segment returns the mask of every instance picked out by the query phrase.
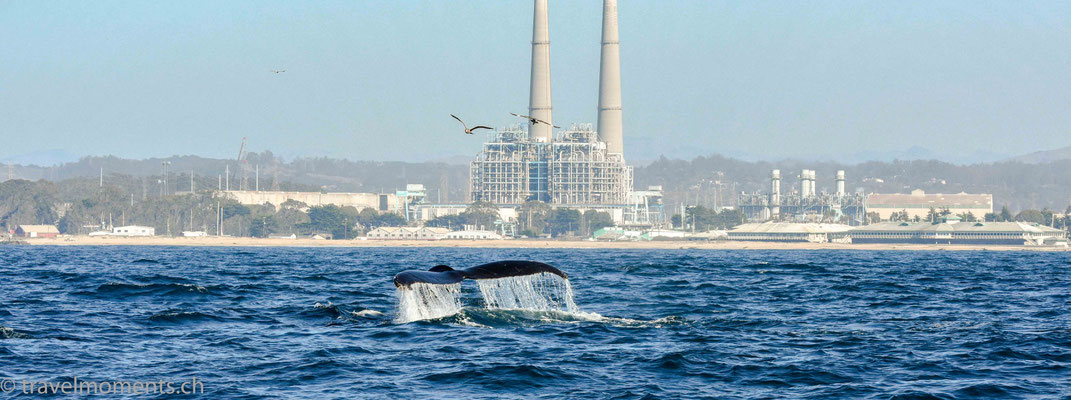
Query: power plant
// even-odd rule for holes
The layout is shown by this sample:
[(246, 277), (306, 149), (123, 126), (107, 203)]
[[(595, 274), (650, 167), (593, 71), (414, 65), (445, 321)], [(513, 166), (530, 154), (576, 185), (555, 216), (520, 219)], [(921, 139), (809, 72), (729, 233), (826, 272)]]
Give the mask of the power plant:
[(604, 0), (603, 8), (597, 132), (590, 124), (576, 124), (555, 134), (553, 124), (551, 93), (549, 24), (547, 0), (534, 0), (534, 7), (529, 116), (540, 121), (498, 129), (492, 133), (471, 165), (470, 174), (471, 201), (485, 201), (504, 206), (523, 204), (527, 201), (540, 201), (555, 205), (594, 209), (617, 209), (610, 213), (625, 223), (653, 223), (661, 218), (661, 195), (650, 191), (633, 192), (633, 170), (624, 160), (617, 8), (617, 0)]
[(806, 168), (800, 171), (798, 190), (786, 194), (782, 193), (782, 177), (780, 169), (773, 169), (770, 175), (770, 191), (766, 193), (741, 193), (738, 199), (739, 206), (749, 221), (829, 222), (840, 222), (856, 225), (865, 223), (867, 208), (867, 196), (860, 193), (847, 193), (845, 187), (846, 171), (836, 170), (833, 193), (819, 192), (817, 185), (817, 172)]

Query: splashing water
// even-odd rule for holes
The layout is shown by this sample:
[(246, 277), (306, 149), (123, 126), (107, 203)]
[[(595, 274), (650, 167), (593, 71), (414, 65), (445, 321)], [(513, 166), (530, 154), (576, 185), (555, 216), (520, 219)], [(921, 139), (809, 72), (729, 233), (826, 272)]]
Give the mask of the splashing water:
[(569, 281), (551, 273), (542, 272), (538, 274), (481, 280), (477, 281), (487, 307), (493, 309), (518, 309), (542, 311), (560, 311), (572, 313), (578, 313), (579, 309), (574, 302), (572, 289)]
[(445, 317), (458, 313), (461, 309), (460, 297), (461, 289), (461, 284), (437, 284), (415, 283), (406, 288), (400, 288), (396, 291), (398, 296), (398, 313), (396, 321), (400, 323), (405, 323), (420, 320)]

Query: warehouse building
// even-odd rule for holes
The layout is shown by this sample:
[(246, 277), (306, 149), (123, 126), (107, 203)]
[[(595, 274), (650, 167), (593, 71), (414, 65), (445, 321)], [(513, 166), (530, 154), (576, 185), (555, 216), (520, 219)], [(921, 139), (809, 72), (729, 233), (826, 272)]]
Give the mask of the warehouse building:
[(728, 240), (783, 242), (805, 242), (820, 243), (846, 241), (843, 234), (851, 229), (851, 226), (840, 224), (810, 223), (769, 222), (761, 223), (748, 223), (737, 226), (727, 232)]
[(847, 233), (853, 243), (904, 243), (927, 244), (993, 244), (1016, 245), (1066, 245), (1067, 235), (1065, 231), (1037, 224), (1024, 222), (961, 222), (957, 217), (948, 217), (939, 222), (884, 222), (856, 228)]
[(867, 197), (866, 206), (867, 212), (876, 212), (882, 220), (889, 220), (894, 213), (905, 211), (910, 219), (927, 219), (931, 209), (938, 211), (948, 209), (953, 215), (966, 214), (971, 214), (979, 219), (983, 219), (984, 215), (993, 212), (993, 194), (970, 194), (966, 193), (950, 194), (929, 194), (917, 189), (908, 194), (871, 194)]
[(18, 225), (14, 232), (16, 236), (28, 238), (56, 238), (60, 233), (55, 225)]
[(378, 227), (367, 233), (367, 239), (388, 240), (435, 240), (444, 239), (450, 231), (449, 229), (437, 227)]

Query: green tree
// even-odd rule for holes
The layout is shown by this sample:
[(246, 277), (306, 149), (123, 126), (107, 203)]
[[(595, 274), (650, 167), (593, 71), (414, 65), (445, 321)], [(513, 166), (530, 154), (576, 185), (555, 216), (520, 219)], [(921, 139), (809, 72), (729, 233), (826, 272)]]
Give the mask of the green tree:
[(596, 231), (605, 227), (613, 226), (614, 225), (612, 217), (609, 213), (596, 211), (597, 210), (586, 210), (583, 215), (583, 220), (585, 227), (583, 234), (585, 236), (591, 236)]
[(357, 213), (350, 215), (342, 208), (332, 204), (321, 206), (313, 206), (309, 208), (309, 227), (312, 232), (325, 233), (329, 233), (336, 238), (347, 237), (350, 230), (349, 223), (356, 224), (357, 220)]
[(376, 220), (376, 226), (403, 226), (407, 224), (407, 222), (404, 217), (398, 214), (392, 213), (381, 213)]
[(521, 205), (519, 212), (519, 221), (520, 228), (524, 231), (531, 231), (534, 237), (544, 231), (546, 226), (546, 217), (552, 208), (545, 203), (540, 201), (534, 201), (530, 200)]
[(881, 222), (880, 214), (876, 212), (872, 211), (866, 213), (868, 223), (874, 223)]
[(566, 208), (558, 208), (551, 211), (546, 218), (547, 226), (552, 236), (559, 236), (571, 232), (575, 232), (580, 226), (581, 215), (578, 210)]
[(250, 229), (250, 236), (264, 238), (275, 232), (277, 228), (277, 222), (272, 216), (257, 216), (252, 222)]
[(1004, 205), (1001, 210), (999, 214), (999, 218), (998, 222), (1002, 222), (1011, 221), (1013, 220), (1013, 217), (1010, 211), (1007, 206), (1008, 205)]
[(462, 214), (468, 224), (476, 225), (478, 229), (494, 230), (494, 221), (499, 218), (499, 208), (492, 203), (484, 201), (478, 201), (469, 205)]
[(425, 226), (446, 228), (453, 230), (458, 230), (462, 229), (465, 223), (465, 219), (460, 215), (444, 215), (432, 219), (426, 222)]
[(962, 221), (967, 222), (973, 222), (977, 221), (977, 219), (973, 213), (974, 212), (966, 211), (968, 212), (961, 213), (957, 215)]
[(1015, 221), (1035, 223), (1038, 224), (1048, 224), (1049, 221), (1043, 212), (1036, 210), (1024, 210), (1017, 214), (1014, 219)]

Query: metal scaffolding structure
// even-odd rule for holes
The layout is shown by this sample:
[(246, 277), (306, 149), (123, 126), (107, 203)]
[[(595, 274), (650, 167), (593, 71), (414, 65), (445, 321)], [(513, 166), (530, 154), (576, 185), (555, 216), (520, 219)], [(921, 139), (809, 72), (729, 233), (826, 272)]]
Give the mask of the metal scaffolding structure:
[(561, 132), (551, 142), (530, 138), (522, 126), (516, 125), (493, 132), (471, 165), (470, 174), (472, 201), (485, 201), (497, 204), (520, 204), (526, 201), (541, 201), (553, 204), (584, 205), (615, 205), (628, 204), (633, 182), (633, 168), (627, 165), (621, 154), (608, 154), (606, 144), (598, 140), (598, 135), (590, 124), (579, 124)]
[(772, 170), (771, 175), (771, 189), (769, 193), (741, 193), (738, 198), (738, 205), (749, 221), (831, 222), (842, 222), (851, 225), (859, 225), (865, 223), (867, 208), (867, 196), (860, 193), (846, 193), (844, 189), (844, 171), (837, 171), (836, 180), (836, 191), (832, 193), (818, 192), (816, 188), (815, 170), (803, 170), (800, 175), (799, 191), (782, 195), (780, 170)]

